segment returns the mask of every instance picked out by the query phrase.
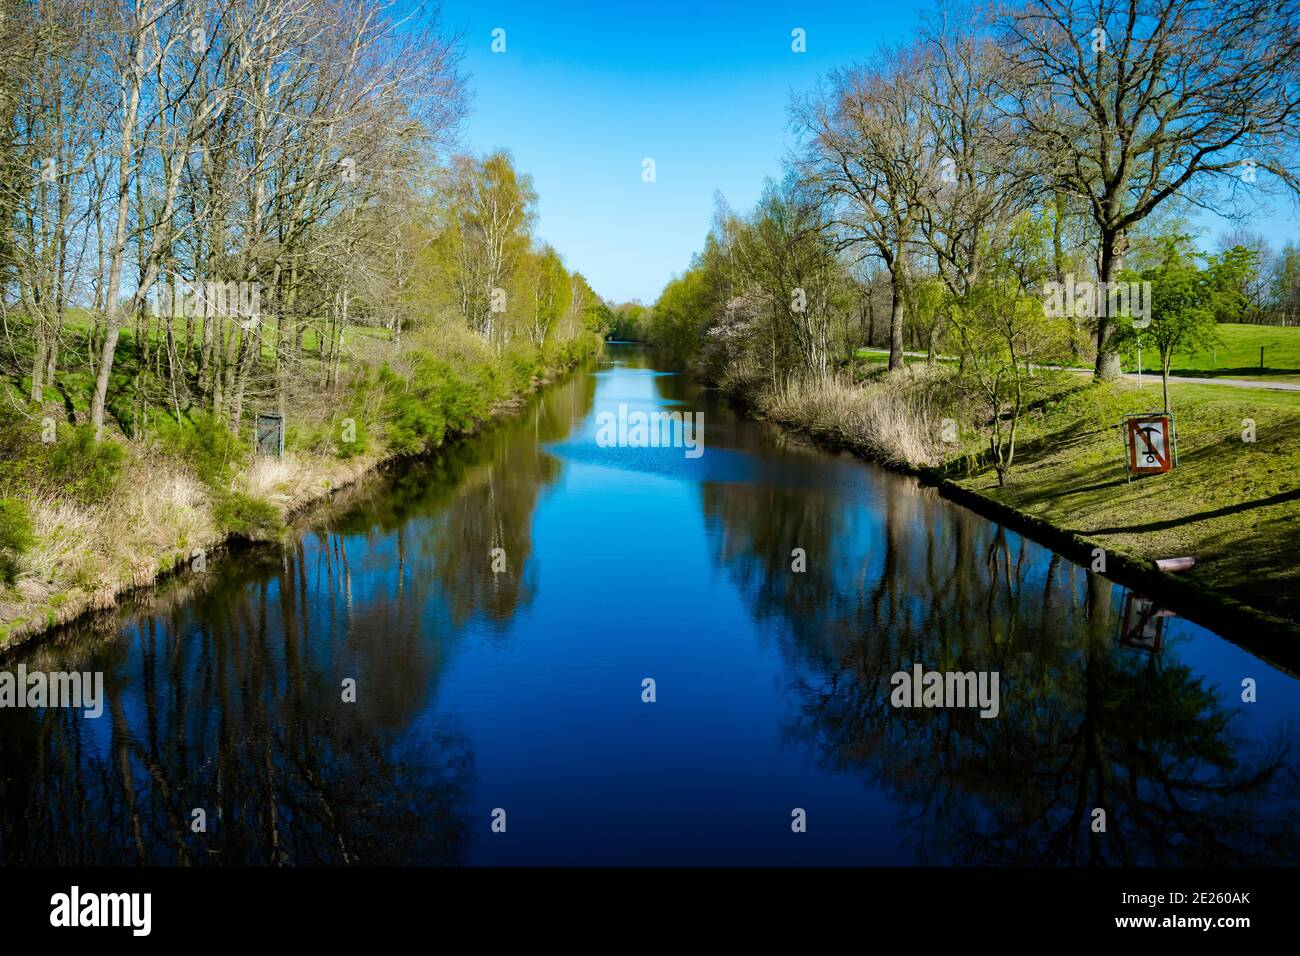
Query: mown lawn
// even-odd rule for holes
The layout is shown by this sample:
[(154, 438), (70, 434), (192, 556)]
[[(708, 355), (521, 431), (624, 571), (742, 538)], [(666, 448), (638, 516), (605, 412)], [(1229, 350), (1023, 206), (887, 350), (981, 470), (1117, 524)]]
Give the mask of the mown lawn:
[[(1214, 350), (1194, 356), (1175, 356), (1171, 371), (1187, 375), (1236, 377), (1262, 377), (1279, 380), (1300, 381), (1300, 327), (1279, 327), (1233, 324), (1222, 324), (1217, 327), (1221, 344)], [(1261, 370), (1261, 348), (1263, 352), (1263, 366)]]
[[(1231, 324), (1217, 326), (1220, 343), (1217, 348), (1192, 356), (1175, 354), (1171, 368), (1171, 374), (1198, 377), (1242, 378), (1300, 383), (1300, 327), (1285, 327)], [(1159, 379), (1159, 358), (1154, 349), (1144, 348), (1142, 358), (1142, 370)], [(863, 348), (856, 351), (858, 359), (871, 363), (884, 363), (888, 356), (887, 351), (873, 348)], [(1124, 372), (1138, 371), (1136, 360), (1129, 358), (1123, 362)], [(925, 362), (923, 357), (907, 356), (905, 361), (908, 365)], [(1078, 367), (1092, 367), (1089, 362)], [(1261, 348), (1264, 363), (1261, 369)]]
[[(1063, 383), (1057, 400), (1030, 416), (1008, 485), (1000, 489), (991, 469), (960, 481), (1014, 507), (1139, 558), (1151, 559), (1193, 554), (1199, 560), (1192, 577), (1259, 608), (1300, 621), (1300, 394), (1251, 390), (1194, 383), (1172, 383), (1171, 395), (1178, 440), (1178, 466), (1172, 473), (1127, 481), (1119, 422), (1124, 413), (1158, 410), (1161, 406), (1158, 378), (1139, 391), (1130, 381), (1108, 385)], [(1255, 423), (1255, 441), (1243, 439), (1247, 419)]]

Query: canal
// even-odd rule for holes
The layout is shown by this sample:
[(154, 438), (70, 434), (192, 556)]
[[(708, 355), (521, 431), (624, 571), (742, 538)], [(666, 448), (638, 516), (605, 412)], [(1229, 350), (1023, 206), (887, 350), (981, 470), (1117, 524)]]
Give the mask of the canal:
[[(104, 673), (103, 716), (62, 709), (0, 709), (0, 862), (7, 864), (1075, 864), (1293, 863), (1297, 858), (1300, 682), (1207, 630), (1176, 616), (1151, 617), (1142, 599), (905, 477), (793, 441), (741, 416), (684, 376), (662, 373), (637, 346), (611, 345), (602, 360), (545, 390), (519, 415), (429, 461), (413, 463), (346, 496), (287, 545), (241, 551), (129, 608), (1, 663), (0, 667)], [(702, 449), (612, 446), (600, 436), (602, 414), (623, 410), (703, 413)], [(996, 676), (997, 706), (894, 706), (895, 674), (920, 671)]]

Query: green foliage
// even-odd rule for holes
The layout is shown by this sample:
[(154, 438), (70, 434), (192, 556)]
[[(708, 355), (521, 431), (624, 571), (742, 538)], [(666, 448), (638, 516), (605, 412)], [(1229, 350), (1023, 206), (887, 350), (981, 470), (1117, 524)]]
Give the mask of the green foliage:
[(346, 460), (365, 453), (370, 447), (370, 433), (364, 417), (359, 412), (348, 415), (346, 420), (335, 425), (334, 445), (338, 458)]
[(1292, 242), (1288, 241), (1278, 255), (1271, 274), (1269, 293), (1271, 298), (1284, 317), (1294, 318), (1300, 314), (1300, 248)]
[(607, 306), (602, 307), (608, 315), (600, 315), (602, 322), (608, 322), (608, 334), (611, 339), (622, 341), (647, 341), (651, 334), (649, 310), (638, 302), (620, 304), (612, 310)]
[(684, 366), (692, 364), (701, 347), (705, 326), (712, 316), (717, 299), (713, 278), (702, 268), (696, 268), (673, 280), (663, 290), (648, 321), (648, 337), (653, 344), (664, 352), (670, 365)]
[(1208, 303), (1216, 321), (1223, 322), (1238, 321), (1247, 316), (1250, 310), (1249, 288), (1259, 277), (1260, 254), (1258, 250), (1236, 245), (1215, 256), (1209, 257), (1211, 294)]
[(1160, 238), (1161, 258), (1157, 264), (1137, 273), (1136, 278), (1150, 284), (1150, 323), (1145, 329), (1127, 329), (1122, 340), (1131, 352), (1138, 341), (1155, 346), (1160, 357), (1165, 410), (1169, 410), (1168, 374), (1175, 354), (1194, 354), (1211, 349), (1218, 341), (1215, 312), (1235, 310), (1244, 269), (1249, 268), (1250, 258), (1238, 255), (1236, 250), (1230, 250), (1221, 257), (1209, 256), (1207, 268), (1200, 268), (1195, 261), (1200, 255), (1190, 249), (1190, 237), (1178, 233)]
[(587, 331), (603, 339), (607, 336), (618, 338), (619, 336), (614, 333), (616, 323), (618, 319), (614, 311), (605, 303), (597, 300), (591, 303), (584, 312), (584, 325)]
[(270, 503), (240, 491), (226, 491), (219, 494), (214, 509), (214, 520), (223, 531), (253, 540), (267, 540), (279, 537), (285, 530), (284, 523), (277, 509)]
[(8, 398), (0, 388), (0, 487), (19, 487), (36, 485), (46, 469), (46, 465), (39, 440), (40, 422), (33, 423), (9, 404)]
[(475, 422), (486, 415), (489, 407), (485, 391), (473, 377), (465, 378), (451, 375), (449, 369), (443, 381), (441, 401), (448, 428), (458, 432), (468, 431)]
[(96, 443), (94, 426), (88, 424), (79, 426), (63, 426), (49, 453), (48, 464), (50, 475), (70, 496), (86, 502), (100, 501), (110, 496), (118, 483), (127, 458), (126, 450), (117, 442), (107, 439)]
[(928, 351), (933, 352), (937, 344), (937, 337), (941, 330), (942, 320), (948, 304), (945, 284), (938, 278), (930, 275), (917, 280), (907, 289), (907, 305), (912, 325), (921, 332)]
[(390, 451), (402, 455), (417, 455), (441, 443), (446, 427), (442, 401), (443, 369), (440, 363), (421, 357), (414, 362), (414, 371), (409, 382), (385, 364), (378, 373), (378, 384), (387, 393), (382, 409), (385, 441)]
[(206, 412), (195, 412), (178, 423), (172, 418), (160, 418), (155, 424), (154, 431), (163, 449), (186, 463), (206, 485), (222, 488), (248, 460), (250, 453), (245, 444), (214, 416)]
[(306, 423), (288, 422), (285, 429), (285, 447), (287, 451), (318, 453), (331, 441), (329, 422), (312, 422)]
[(445, 423), (437, 407), (414, 394), (408, 392), (393, 396), (386, 408), (386, 436), (390, 449), (395, 453), (403, 455), (415, 455), (440, 444), (444, 433)]
[(16, 579), (19, 559), (23, 553), (35, 543), (31, 521), (25, 502), (11, 498), (2, 498), (0, 502), (0, 581), (11, 586)]
[(523, 314), (518, 317), (530, 341), (540, 346), (556, 333), (563, 317), (572, 305), (573, 287), (559, 255), (551, 246), (545, 245), (539, 252), (525, 251), (518, 258), (513, 279), (514, 291), (510, 301), (521, 304)]
[(507, 388), (510, 395), (520, 394), (529, 390), (537, 377), (541, 375), (543, 370), (538, 353), (534, 350), (515, 349), (507, 354), (506, 359)]

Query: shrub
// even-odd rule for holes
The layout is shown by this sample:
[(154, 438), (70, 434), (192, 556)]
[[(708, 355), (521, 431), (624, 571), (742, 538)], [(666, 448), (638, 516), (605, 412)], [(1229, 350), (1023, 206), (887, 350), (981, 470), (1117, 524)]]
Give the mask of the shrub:
[(37, 483), (47, 466), (39, 439), (41, 422), (32, 423), (8, 405), (8, 398), (0, 385), (0, 486), (31, 486)]
[(316, 423), (303, 424), (293, 423), (286, 424), (285, 433), (285, 451), (297, 451), (313, 453), (319, 452), (326, 448), (330, 442), (330, 436), (328, 423)]
[(204, 483), (212, 487), (221, 487), (227, 484), (234, 473), (245, 464), (250, 453), (246, 445), (212, 414), (204, 412), (190, 414), (179, 424), (169, 418), (160, 420), (155, 430), (163, 449), (184, 461)]
[(458, 432), (465, 432), (471, 429), (475, 422), (485, 417), (490, 407), (485, 390), (477, 379), (465, 379), (455, 375), (449, 371), (442, 381), (441, 394), (441, 404), (444, 410), (448, 428)]
[(254, 540), (274, 539), (282, 535), (285, 529), (284, 523), (277, 509), (267, 501), (239, 491), (231, 491), (220, 494), (214, 509), (214, 519), (222, 530)]
[(541, 368), (537, 354), (531, 350), (525, 351), (521, 349), (509, 353), (506, 360), (506, 372), (509, 390), (512, 395), (522, 394), (530, 388), (535, 377), (540, 374)]
[(27, 507), (21, 500), (9, 498), (0, 499), (0, 581), (8, 585), (13, 585), (17, 575), (19, 558), (35, 541), (31, 522)]
[(72, 497), (89, 502), (102, 500), (110, 495), (116, 486), (127, 458), (127, 452), (122, 446), (109, 439), (96, 442), (94, 426), (88, 424), (78, 426), (64, 426), (50, 452), (49, 465), (51, 476), (60, 482), (65, 492)]
[(369, 430), (359, 410), (354, 410), (349, 413), (351, 420), (351, 435), (347, 435), (347, 428), (346, 419), (335, 427), (339, 438), (333, 443), (338, 458), (346, 460), (366, 452), (369, 447)]
[(445, 424), (440, 410), (431, 402), (423, 400), (411, 393), (394, 395), (388, 403), (386, 410), (387, 423), (385, 433), (389, 448), (396, 453), (407, 455), (417, 454), (440, 443), (443, 437)]

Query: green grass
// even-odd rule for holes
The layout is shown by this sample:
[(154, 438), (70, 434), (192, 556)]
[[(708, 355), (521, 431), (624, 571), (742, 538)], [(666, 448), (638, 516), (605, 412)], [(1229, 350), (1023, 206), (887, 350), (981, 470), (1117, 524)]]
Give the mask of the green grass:
[[(91, 328), (91, 315), (89, 310), (82, 308), (72, 308), (65, 311), (63, 326), (63, 334), (70, 337), (79, 347)], [(392, 338), (390, 330), (382, 326), (348, 325), (344, 331), (344, 346), (349, 349), (363, 342), (376, 340), (387, 341)], [(303, 329), (301, 340), (303, 350), (307, 352), (320, 352), (322, 328), (318, 328), (319, 319), (303, 319), (302, 322), (313, 323)], [(273, 360), (273, 334), (266, 337), (263, 344), (262, 357), (264, 361)], [(152, 346), (161, 343), (164, 337), (156, 323), (151, 323), (148, 337)], [(133, 319), (122, 328), (122, 339), (128, 340), (134, 337), (135, 325)], [(185, 318), (177, 318), (174, 323), (177, 335), (183, 335)], [(226, 323), (226, 339), (227, 345), (236, 333), (231, 323)], [(199, 335), (202, 319), (194, 319), (195, 335)]]
[[(1210, 401), (1235, 402), (1244, 406), (1274, 406), (1300, 410), (1300, 392), (1277, 391), (1265, 389), (1244, 389), (1233, 386), (1198, 382), (1181, 382), (1171, 378), (1170, 389), (1172, 411), (1176, 413), (1183, 407)], [(1162, 407), (1160, 377), (1156, 375), (1147, 380), (1144, 376), (1143, 386), (1138, 394), (1148, 396), (1148, 403), (1154, 411)], [(1131, 382), (1132, 387), (1137, 391), (1136, 384)]]
[[(1221, 324), (1217, 327), (1220, 343), (1217, 348), (1195, 356), (1175, 355), (1171, 368), (1171, 374), (1195, 377), (1215, 377), (1300, 383), (1300, 327), (1286, 327), (1232, 324)], [(888, 356), (887, 350), (861, 347), (854, 355), (866, 363), (884, 363)], [(1159, 378), (1158, 354), (1152, 348), (1143, 349), (1143, 371)], [(1136, 359), (1127, 358), (1123, 364), (1124, 372), (1137, 372)], [(925, 362), (923, 357), (905, 356), (904, 363), (910, 365)], [(1261, 347), (1263, 351), (1264, 367), (1260, 367)], [(939, 358), (940, 362), (953, 362), (953, 358)], [(1091, 367), (1091, 363), (1079, 363), (1080, 368)]]
[[(1213, 351), (1193, 356), (1175, 356), (1171, 371), (1188, 375), (1234, 377), (1262, 377), (1272, 380), (1300, 381), (1300, 327), (1282, 327), (1232, 324), (1222, 324), (1217, 327), (1221, 344)], [(1264, 367), (1260, 367), (1261, 347), (1263, 351)], [(1146, 363), (1146, 354), (1144, 350), (1144, 367)]]
[[(1168, 474), (1127, 481), (1119, 423), (1122, 414), (1159, 409), (1159, 385), (1138, 391), (1131, 382), (1102, 385), (1087, 383), (1065, 385), (1057, 400), (1029, 418), (1008, 485), (999, 489), (991, 469), (959, 481), (1018, 509), (1142, 559), (1193, 555), (1199, 562), (1191, 577), (1257, 607), (1300, 621), (1300, 437), (1300, 395), (1177, 382), (1170, 389), (1178, 440), (1178, 468)], [(1255, 442), (1243, 441), (1243, 421), (1255, 421)]]

